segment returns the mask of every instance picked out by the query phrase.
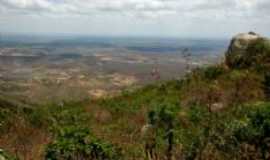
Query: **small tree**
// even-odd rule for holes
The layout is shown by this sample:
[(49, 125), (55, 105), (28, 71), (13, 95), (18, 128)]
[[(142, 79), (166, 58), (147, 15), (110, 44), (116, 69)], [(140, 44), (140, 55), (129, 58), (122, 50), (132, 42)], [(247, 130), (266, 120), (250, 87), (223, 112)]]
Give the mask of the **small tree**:
[[(162, 132), (166, 134), (165, 135), (161, 135), (166, 142), (167, 142), (166, 156), (168, 160), (171, 160), (173, 156), (174, 138), (175, 119), (175, 115), (174, 112), (170, 111), (167, 106), (162, 106), (160, 110), (154, 111), (149, 112), (148, 119), (149, 117), (149, 122), (153, 127), (156, 132), (159, 130), (164, 131)], [(156, 136), (161, 136), (157, 134), (156, 134), (153, 135)]]

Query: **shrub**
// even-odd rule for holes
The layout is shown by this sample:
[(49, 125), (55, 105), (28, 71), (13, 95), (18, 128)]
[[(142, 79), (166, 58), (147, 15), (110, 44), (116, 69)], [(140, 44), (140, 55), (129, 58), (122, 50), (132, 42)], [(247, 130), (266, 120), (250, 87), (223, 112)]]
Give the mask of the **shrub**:
[(262, 83), (263, 81), (262, 77), (258, 74), (249, 70), (234, 70), (227, 74), (220, 79), (220, 84), (222, 92), (223, 98), (222, 96), (223, 101), (227, 106), (231, 106), (241, 104), (248, 102), (253, 102), (255, 101), (264, 99), (264, 92)]
[(270, 98), (270, 73), (268, 70), (268, 72), (264, 74), (264, 79), (263, 83), (264, 87), (264, 93), (267, 99), (269, 100)]
[[(154, 137), (150, 137), (150, 143), (154, 143), (153, 147), (154, 146), (157, 144), (162, 145), (167, 144), (166, 151), (166, 156), (168, 160), (171, 160), (173, 155), (173, 151), (175, 146), (175, 135), (176, 119), (176, 115), (177, 111), (175, 110), (174, 106), (170, 107), (170, 106), (164, 104), (164, 105), (157, 106), (157, 109), (155, 110), (150, 111), (148, 115), (149, 122), (153, 128), (155, 133), (151, 136), (156, 136)], [(149, 151), (147, 149), (146, 152), (152, 152), (152, 148), (150, 148)], [(152, 155), (151, 158), (155, 158)], [(154, 142), (151, 141), (155, 140), (154, 141)], [(147, 144), (148, 146), (148, 141)]]
[(40, 128), (44, 127), (45, 128), (52, 132), (53, 134), (63, 127), (70, 126), (78, 125), (79, 126), (86, 126), (90, 123), (86, 123), (89, 121), (89, 116), (85, 111), (82, 105), (82, 103), (74, 102), (70, 102), (68, 103), (64, 103), (59, 105), (57, 104), (52, 104), (41, 106), (35, 108), (30, 112), (26, 114), (26, 117), (29, 122), (35, 127)]
[(220, 76), (226, 73), (226, 71), (224, 67), (222, 66), (212, 66), (205, 68), (203, 73), (205, 78), (209, 80), (214, 80), (218, 78)]
[(17, 158), (15, 158), (15, 157), (10, 155), (4, 151), (5, 150), (0, 149), (0, 160), (17, 160)]
[(239, 142), (243, 144), (244, 143), (250, 145), (248, 146), (253, 146), (256, 152), (260, 155), (262, 159), (269, 159), (270, 157), (270, 151), (269, 153), (270, 147), (270, 104), (262, 104), (251, 110), (250, 111), (247, 116), (249, 121), (248, 120), (248, 124), (239, 129), (235, 131), (234, 135)]
[(48, 145), (47, 147), (45, 159), (50, 160), (63, 160), (61, 159), (70, 160), (78, 160), (76, 159), (85, 160), (116, 160), (121, 159), (121, 157), (120, 150), (116, 148), (112, 145), (109, 143), (100, 140), (91, 135), (89, 130), (87, 128), (73, 127), (68, 127), (61, 130), (55, 141)]

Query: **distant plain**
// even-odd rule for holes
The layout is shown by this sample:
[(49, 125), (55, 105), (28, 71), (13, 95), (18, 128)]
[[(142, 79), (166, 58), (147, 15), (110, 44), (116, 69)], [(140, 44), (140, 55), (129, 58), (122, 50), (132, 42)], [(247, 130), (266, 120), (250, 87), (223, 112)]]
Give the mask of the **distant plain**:
[(136, 88), (146, 84), (161, 80), (178, 79), (192, 68), (216, 63), (220, 61), (228, 43), (228, 40), (192, 39), (156, 38), (120, 37), (50, 37), (28, 36), (6, 36), (1, 36), (0, 43), (0, 78), (1, 94), (10, 97), (15, 97), (31, 103), (59, 102), (112, 96), (129, 87), (129, 89)]

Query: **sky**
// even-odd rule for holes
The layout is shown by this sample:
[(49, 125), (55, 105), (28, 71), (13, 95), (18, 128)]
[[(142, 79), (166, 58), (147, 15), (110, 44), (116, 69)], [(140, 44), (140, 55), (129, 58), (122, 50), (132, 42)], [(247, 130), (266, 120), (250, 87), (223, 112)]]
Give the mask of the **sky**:
[(270, 0), (0, 0), (0, 33), (43, 34), (64, 34), (114, 36), (148, 36), (190, 38), (202, 37), (209, 38), (227, 38), (239, 33), (253, 31), (266, 36), (270, 36)]

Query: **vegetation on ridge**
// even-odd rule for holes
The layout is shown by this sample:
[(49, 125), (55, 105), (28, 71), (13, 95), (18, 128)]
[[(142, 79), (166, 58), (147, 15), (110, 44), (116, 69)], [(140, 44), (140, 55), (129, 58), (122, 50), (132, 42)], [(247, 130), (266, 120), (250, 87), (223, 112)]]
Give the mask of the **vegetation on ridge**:
[[(122, 95), (116, 97), (80, 102), (71, 102), (60, 104), (52, 104), (19, 110), (7, 110), (8, 107), (0, 107), (1, 123), (0, 146), (19, 159), (41, 159), (56, 160), (67, 159), (71, 160), (80, 159), (101, 159), (147, 159), (151, 160), (164, 159), (170, 160), (177, 159), (214, 159), (218, 160), (235, 159), (269, 159), (270, 153), (270, 105), (269, 98), (270, 78), (267, 67), (270, 53), (266, 46), (258, 41), (256, 45), (246, 50), (252, 54), (252, 60), (241, 60), (241, 67), (231, 68), (224, 64), (196, 69), (180, 80), (174, 80), (167, 82), (158, 82), (133, 91), (123, 91)], [(259, 61), (262, 67), (258, 68)], [(243, 68), (242, 64), (248, 64)], [(259, 58), (261, 54), (264, 58)], [(256, 63), (253, 65), (249, 62)]]

